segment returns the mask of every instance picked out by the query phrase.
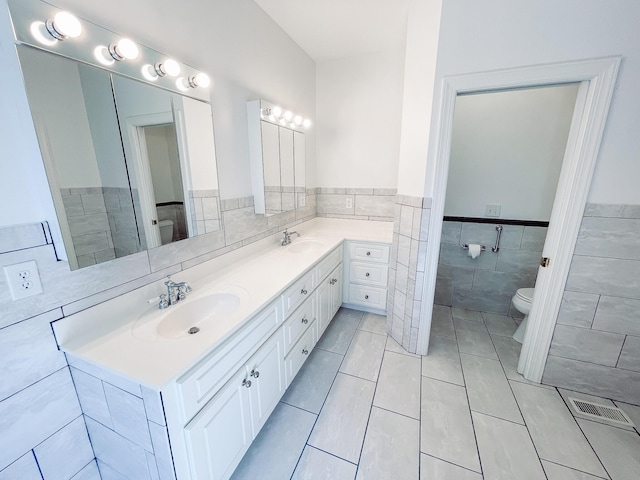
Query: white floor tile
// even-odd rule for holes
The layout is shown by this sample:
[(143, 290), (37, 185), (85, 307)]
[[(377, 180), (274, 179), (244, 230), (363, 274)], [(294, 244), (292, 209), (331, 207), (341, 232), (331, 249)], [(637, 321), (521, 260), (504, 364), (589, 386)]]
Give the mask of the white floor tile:
[(421, 441), (420, 448), (422, 452), (477, 472), (481, 472), (471, 416), (464, 387), (459, 386), (423, 377), (422, 384)]
[(340, 368), (340, 372), (358, 377), (375, 382), (377, 380), (386, 343), (386, 336), (376, 334), (362, 330), (358, 330), (354, 336)]
[(544, 460), (541, 461), (548, 480), (599, 480), (602, 478), (607, 478), (609, 477), (598, 477), (576, 470)]
[(356, 465), (336, 457), (310, 446), (306, 446), (300, 459), (293, 476), (291, 480), (354, 480), (356, 473)]
[(420, 358), (421, 356), (407, 352), (401, 345), (390, 336), (387, 336), (387, 340), (385, 350), (388, 351), (405, 355)]
[(425, 454), (421, 454), (421, 463), (420, 480), (484, 480), (481, 474), (441, 460)]
[(510, 337), (506, 337), (498, 335), (491, 335), (491, 338), (506, 376), (510, 380), (526, 383), (535, 384), (527, 380), (520, 374), (517, 372), (517, 368), (521, 349), (521, 344), (517, 342)]
[(343, 359), (342, 355), (319, 349), (314, 349), (309, 358), (286, 391), (281, 401), (290, 405), (318, 414), (326, 398)]
[(365, 439), (361, 458), (356, 478), (360, 480), (386, 480), (390, 479), (407, 480), (418, 480), (419, 474), (419, 439), (420, 421), (378, 408), (373, 407)]
[(483, 320), (481, 312), (459, 308), (454, 307), (450, 309), (454, 318), (459, 318), (478, 322), (482, 322)]
[(451, 337), (455, 337), (455, 331), (453, 323), (453, 318), (451, 312), (451, 308), (446, 306), (434, 305), (433, 310), (431, 329), (431, 334)]
[(330, 391), (324, 406), (309, 439), (308, 444), (344, 459), (353, 463), (357, 463), (359, 458), (375, 390), (375, 383), (348, 375), (338, 374)]
[(610, 421), (604, 417), (600, 418), (596, 418), (582, 414), (574, 409), (571, 405), (569, 398), (574, 398), (579, 400), (583, 400), (606, 406), (616, 407), (614, 403), (611, 399), (606, 399), (592, 395), (559, 388), (558, 391), (564, 399), (566, 404), (569, 406), (570, 411), (575, 418), (582, 418), (590, 421), (625, 429), (633, 431), (633, 427), (624, 425)]
[(331, 322), (315, 347), (325, 350), (344, 355), (347, 351), (354, 335), (361, 320), (361, 316), (355, 316), (345, 314), (341, 315), (337, 315)]
[(473, 411), (472, 415), (485, 479), (490, 480), (546, 480), (545, 474), (525, 426), (479, 413)]
[(561, 397), (556, 391), (520, 383), (514, 381), (511, 385), (537, 451), (540, 458), (597, 476), (606, 476), (606, 472), (591, 447), (582, 433)]
[(517, 324), (512, 317), (482, 312), (482, 315), (484, 322), (490, 334), (499, 335), (509, 337), (511, 337), (517, 328)]
[(523, 420), (507, 379), (506, 378), (499, 361), (471, 355), (461, 354), (461, 358), (471, 410), (518, 423), (523, 424)]
[(612, 480), (628, 480), (638, 478), (640, 470), (640, 435), (633, 431), (629, 431), (581, 419), (577, 419), (579, 424), (604, 466)]
[(383, 335), (386, 335), (386, 317), (384, 316), (371, 313), (365, 313), (362, 318), (359, 325), (359, 329)]
[(488, 332), (483, 323), (470, 320), (464, 320), (455, 318), (454, 323), (456, 331), (456, 337), (458, 342), (459, 352), (480, 356), (497, 360), (498, 357)]
[(270, 479), (279, 479), (290, 478), (295, 468), (316, 419), (315, 415), (300, 409), (285, 404), (279, 403), (237, 468), (231, 478), (235, 480), (254, 480), (259, 478)]
[(379, 407), (420, 420), (420, 415), (421, 363), (421, 359), (386, 351), (383, 359), (373, 404)]
[(422, 357), (422, 375), (439, 380), (464, 386), (464, 380), (457, 342), (454, 338), (432, 335), (430, 339), (430, 343), (428, 355)]

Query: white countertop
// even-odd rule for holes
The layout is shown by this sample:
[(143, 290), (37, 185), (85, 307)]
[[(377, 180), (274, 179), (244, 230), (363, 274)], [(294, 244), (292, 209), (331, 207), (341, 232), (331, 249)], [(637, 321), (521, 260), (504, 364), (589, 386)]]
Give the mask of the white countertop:
[(292, 237), (292, 246), (296, 241), (313, 238), (322, 242), (321, 248), (305, 253), (291, 253), (279, 243), (282, 237), (280, 233), (189, 269), (172, 276), (173, 281), (188, 281), (194, 290), (184, 302), (215, 292), (234, 291), (247, 291), (240, 306), (221, 321), (217, 321), (214, 328), (202, 328), (198, 334), (176, 339), (167, 339), (154, 334), (156, 328), (145, 328), (145, 320), (136, 321), (140, 318), (153, 318), (154, 310), (161, 313), (181, 305), (160, 311), (156, 304), (148, 305), (148, 300), (166, 291), (163, 281), (159, 281), (68, 317), (54, 324), (54, 329), (62, 350), (78, 358), (99, 366), (136, 382), (158, 390), (173, 381), (241, 327), (248, 320), (279, 295), (286, 287), (344, 240), (354, 240), (391, 243), (393, 224), (388, 222), (316, 218), (292, 228), (301, 233), (300, 238)]

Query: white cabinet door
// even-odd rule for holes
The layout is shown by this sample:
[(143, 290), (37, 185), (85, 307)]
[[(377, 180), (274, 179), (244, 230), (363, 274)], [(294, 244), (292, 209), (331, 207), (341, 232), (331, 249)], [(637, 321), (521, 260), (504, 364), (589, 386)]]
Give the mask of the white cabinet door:
[(246, 379), (246, 373), (244, 367), (235, 375), (184, 429), (191, 472), (191, 477), (195, 480), (225, 480), (229, 478), (247, 450), (253, 439), (249, 390), (243, 383)]
[(284, 353), (282, 335), (276, 334), (267, 342), (261, 348), (246, 364), (247, 377), (251, 383), (249, 389), (254, 438), (256, 436), (284, 393), (285, 383), (283, 363)]

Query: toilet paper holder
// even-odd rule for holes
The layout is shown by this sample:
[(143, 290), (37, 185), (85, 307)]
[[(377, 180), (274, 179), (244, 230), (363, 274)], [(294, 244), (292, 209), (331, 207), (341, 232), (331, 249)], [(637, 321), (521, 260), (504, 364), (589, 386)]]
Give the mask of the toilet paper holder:
[[(468, 244), (464, 244), (459, 246), (462, 247), (460, 248), (467, 250), (469, 249), (469, 245)], [(481, 251), (486, 251), (486, 247), (483, 245), (481, 245)]]

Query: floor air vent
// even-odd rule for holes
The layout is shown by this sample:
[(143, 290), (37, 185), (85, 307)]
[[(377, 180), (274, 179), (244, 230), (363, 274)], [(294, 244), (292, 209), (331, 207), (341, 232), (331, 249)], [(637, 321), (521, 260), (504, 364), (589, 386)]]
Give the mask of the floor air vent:
[(609, 420), (613, 422), (630, 426), (634, 426), (633, 422), (630, 419), (625, 412), (618, 408), (594, 403), (587, 401), (569, 397), (568, 399), (576, 411), (581, 414), (591, 417)]

